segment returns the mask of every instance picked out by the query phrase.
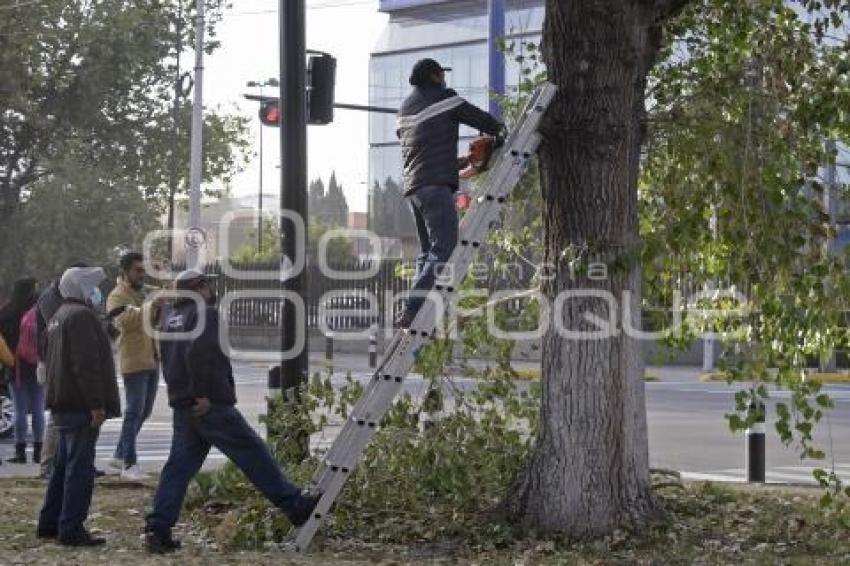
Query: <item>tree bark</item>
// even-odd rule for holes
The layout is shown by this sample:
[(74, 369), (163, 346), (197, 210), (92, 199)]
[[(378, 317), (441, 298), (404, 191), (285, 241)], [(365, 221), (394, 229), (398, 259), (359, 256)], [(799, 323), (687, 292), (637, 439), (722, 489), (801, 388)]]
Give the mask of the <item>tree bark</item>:
[[(620, 528), (640, 529), (660, 519), (663, 511), (651, 492), (641, 343), (623, 331), (624, 325), (640, 329), (640, 269), (637, 257), (638, 233), (637, 188), (644, 117), (646, 80), (660, 46), (660, 23), (686, 3), (681, 0), (547, 0), (543, 53), (550, 79), (560, 90), (546, 117), (540, 154), (543, 189), (546, 263), (555, 266), (554, 277), (543, 285), (551, 306), (564, 293), (593, 290), (599, 297), (567, 295), (560, 315), (550, 311), (551, 324), (543, 344), (543, 395), (539, 431), (532, 457), (506, 503), (512, 516), (523, 528), (541, 533), (562, 533), (574, 538), (602, 536)], [(564, 331), (595, 332), (600, 326), (587, 321), (586, 314), (617, 321), (606, 339), (576, 339)], [(581, 269), (594, 260), (607, 264), (607, 276), (600, 278)], [(580, 251), (579, 268), (564, 256), (570, 248)], [(624, 292), (630, 292), (631, 313), (622, 311)]]

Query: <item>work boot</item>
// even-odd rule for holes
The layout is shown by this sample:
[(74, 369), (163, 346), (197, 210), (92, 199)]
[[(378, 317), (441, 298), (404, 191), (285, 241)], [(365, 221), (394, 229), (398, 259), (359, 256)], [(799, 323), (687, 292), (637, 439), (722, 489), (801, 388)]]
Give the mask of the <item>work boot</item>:
[(55, 539), (58, 535), (58, 529), (55, 527), (38, 525), (36, 534), (37, 538), (42, 539)]
[(173, 538), (170, 530), (146, 529), (145, 535), (147, 551), (152, 554), (164, 554), (176, 551), (181, 547), (180, 541)]
[(15, 456), (7, 461), (11, 463), (24, 464), (27, 462), (26, 455), (26, 443), (15, 444)]
[(73, 535), (59, 535), (57, 539), (59, 543), (64, 546), (83, 547), (90, 547), (102, 545), (106, 543), (106, 538), (98, 537), (92, 535), (87, 531), (83, 530)]
[(33, 462), (39, 464), (41, 463), (41, 456), (43, 443), (39, 442), (33, 442)]
[(292, 510), (286, 513), (290, 521), (294, 526), (299, 527), (305, 524), (311, 516), (321, 498), (321, 494), (310, 495), (302, 496), (299, 501)]

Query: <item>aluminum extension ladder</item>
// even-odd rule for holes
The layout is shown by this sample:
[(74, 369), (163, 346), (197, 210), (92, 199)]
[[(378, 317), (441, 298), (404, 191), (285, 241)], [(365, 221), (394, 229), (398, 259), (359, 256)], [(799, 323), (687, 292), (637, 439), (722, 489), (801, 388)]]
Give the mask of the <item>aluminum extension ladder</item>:
[(418, 351), (435, 336), (438, 308), (452, 308), (457, 300), (456, 290), (464, 278), (476, 252), (497, 219), (502, 205), (510, 193), (522, 178), (541, 141), (538, 127), (543, 115), (556, 93), (556, 87), (548, 82), (537, 88), (513, 130), (498, 153), (494, 155), (487, 189), (476, 200), (464, 217), (460, 226), (460, 240), (430, 294), (439, 293), (441, 300), (426, 299), (409, 329), (397, 331), (387, 348), (383, 359), (313, 478), (309, 489), (323, 493), (312, 517), (295, 534), (294, 552), (305, 551), (378, 428), (380, 421), (402, 389), (404, 381), (414, 364)]

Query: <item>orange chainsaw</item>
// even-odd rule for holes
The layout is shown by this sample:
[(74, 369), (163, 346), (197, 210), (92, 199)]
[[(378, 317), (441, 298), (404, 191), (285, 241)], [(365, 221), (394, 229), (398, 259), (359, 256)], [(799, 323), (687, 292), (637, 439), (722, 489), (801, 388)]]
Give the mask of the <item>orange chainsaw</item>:
[(458, 161), (458, 167), (460, 170), (460, 177), (463, 179), (470, 179), (487, 170), (490, 159), (496, 146), (497, 139), (493, 136), (483, 135), (471, 140), (467, 155), (460, 157)]

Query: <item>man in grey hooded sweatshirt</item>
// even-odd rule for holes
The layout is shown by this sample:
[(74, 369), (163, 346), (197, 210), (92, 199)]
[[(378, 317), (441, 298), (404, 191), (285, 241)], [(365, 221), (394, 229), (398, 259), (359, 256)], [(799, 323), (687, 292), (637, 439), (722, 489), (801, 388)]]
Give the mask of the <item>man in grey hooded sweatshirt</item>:
[(47, 326), (47, 403), (59, 435), (59, 447), (38, 522), (37, 535), (41, 538), (56, 538), (60, 544), (71, 546), (93, 546), (103, 544), (106, 540), (91, 536), (84, 526), (91, 500), (94, 483), (95, 445), (104, 419), (120, 416), (120, 405), (115, 368), (109, 339), (94, 309), (104, 301), (98, 286), (106, 279), (101, 267), (69, 268), (60, 279), (59, 290), (64, 301)]

